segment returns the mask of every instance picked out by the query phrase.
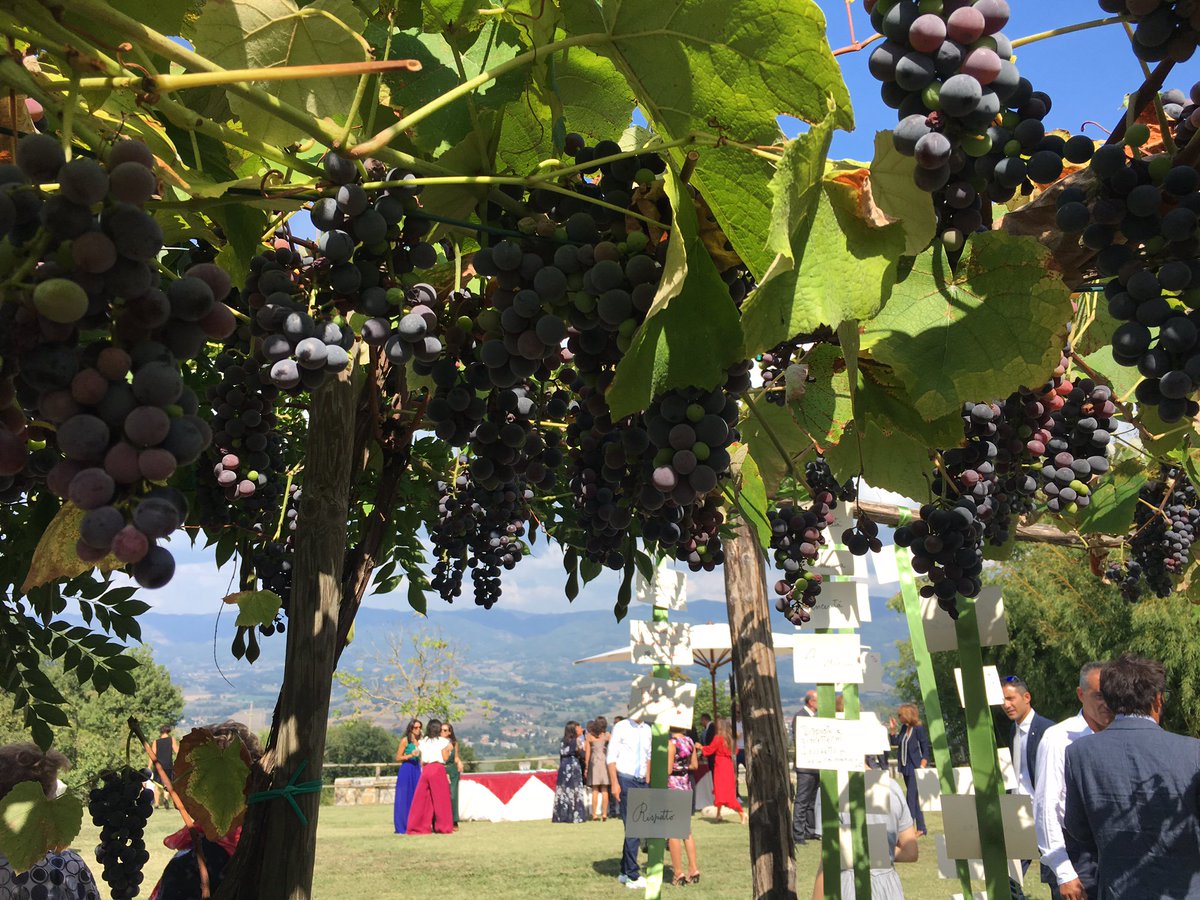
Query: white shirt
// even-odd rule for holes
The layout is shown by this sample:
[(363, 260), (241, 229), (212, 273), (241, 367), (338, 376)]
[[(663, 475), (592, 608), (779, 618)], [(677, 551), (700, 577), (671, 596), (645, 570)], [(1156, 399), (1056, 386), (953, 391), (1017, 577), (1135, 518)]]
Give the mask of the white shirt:
[(624, 719), (613, 726), (607, 750), (607, 761), (614, 765), (618, 773), (644, 780), (647, 776), (647, 765), (651, 752), (651, 739), (652, 731), (649, 725), (629, 719)]
[(1025, 749), (1034, 715), (1032, 706), (1017, 726), (1017, 732), (1013, 742), (1012, 752), (1014, 769), (1018, 784), (1017, 793), (1032, 797), (1034, 793), (1032, 777), (1034, 773), (1030, 772), (1025, 764)]
[(418, 744), (420, 755), (421, 764), (438, 763), (444, 763), (442, 752), (450, 743), (449, 738), (440, 737), (424, 737)]
[(1044, 733), (1037, 754), (1037, 785), (1034, 797), (1035, 825), (1042, 862), (1053, 870), (1059, 885), (1075, 880), (1078, 876), (1067, 853), (1062, 827), (1067, 789), (1065, 778), (1065, 756), (1068, 745), (1094, 733), (1081, 712), (1073, 717), (1048, 728)]

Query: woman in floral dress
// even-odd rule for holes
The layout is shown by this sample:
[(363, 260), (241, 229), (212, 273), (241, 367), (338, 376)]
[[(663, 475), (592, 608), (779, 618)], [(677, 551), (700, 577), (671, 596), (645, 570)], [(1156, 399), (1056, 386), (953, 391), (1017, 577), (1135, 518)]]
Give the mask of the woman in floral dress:
[(581, 727), (577, 721), (570, 721), (566, 725), (560, 747), (560, 763), (558, 771), (552, 820), (556, 823), (582, 823), (589, 817), (583, 776), (582, 762), (585, 752)]
[[(693, 791), (691, 774), (698, 766), (698, 750), (695, 742), (681, 727), (671, 727), (668, 745), (668, 789)], [(696, 847), (693, 834), (689, 833), (686, 839), (671, 838), (668, 843), (674, 877), (672, 883), (677, 886), (700, 882)], [(689, 863), (688, 872), (684, 872), (682, 867), (681, 844), (686, 850)]]

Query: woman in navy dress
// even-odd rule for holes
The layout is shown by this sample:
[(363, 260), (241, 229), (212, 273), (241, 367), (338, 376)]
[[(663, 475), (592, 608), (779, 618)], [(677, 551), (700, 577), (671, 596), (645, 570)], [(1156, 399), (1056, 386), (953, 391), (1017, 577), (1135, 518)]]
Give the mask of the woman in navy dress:
[(904, 704), (899, 707), (898, 713), (901, 725), (900, 730), (896, 732), (896, 722), (894, 718), (889, 720), (890, 743), (897, 751), (898, 772), (904, 779), (906, 787), (906, 802), (919, 836), (925, 835), (926, 827), (922, 811), (919, 806), (915, 769), (927, 767), (932, 757), (928, 732), (920, 722), (918, 710), (914, 704)]
[(560, 747), (560, 762), (556, 784), (552, 821), (556, 823), (580, 823), (588, 820), (588, 812), (582, 764), (585, 753), (581, 727), (578, 722), (570, 721), (566, 725)]
[(409, 814), (415, 790), (420, 777), (421, 766), (418, 744), (422, 736), (422, 723), (416, 719), (412, 719), (408, 726), (397, 750), (396, 759), (400, 764), (396, 785), (394, 803), (394, 828), (396, 834), (406, 834)]

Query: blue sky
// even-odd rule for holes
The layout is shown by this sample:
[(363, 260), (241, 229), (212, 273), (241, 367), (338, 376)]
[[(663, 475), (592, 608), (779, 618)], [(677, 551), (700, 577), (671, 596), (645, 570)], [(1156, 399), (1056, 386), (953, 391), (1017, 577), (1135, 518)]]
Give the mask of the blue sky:
[[(1017, 65), (1036, 88), (1050, 93), (1055, 104), (1047, 121), (1053, 127), (1076, 131), (1088, 120), (1098, 121), (1107, 129), (1119, 119), (1124, 96), (1141, 85), (1142, 73), (1121, 26), (1105, 26), (1020, 47)], [(218, 572), (210, 552), (189, 549), (181, 534), (171, 545), (180, 566), (173, 583), (158, 592), (144, 591), (140, 596), (162, 613), (216, 612), (231, 580), (232, 566)], [(878, 100), (878, 85), (867, 72), (868, 50), (839, 57), (855, 108), (857, 130), (835, 135), (831, 154), (836, 158), (871, 159), (875, 132), (893, 127), (896, 114)], [(532, 612), (564, 609), (562, 555), (540, 540), (533, 555), (506, 577), (502, 603), (506, 608)], [(1005, 32), (1011, 39), (1100, 17), (1096, 0), (1010, 0), (1015, 13)], [(617, 589), (616, 576), (606, 574), (583, 589), (573, 606), (594, 609), (611, 609)], [(837, 49), (850, 43), (844, 3), (833, 0), (820, 0), (829, 21), (830, 44)], [(723, 595), (721, 573), (694, 575), (689, 590), (694, 598), (720, 599)], [(1195, 62), (1176, 68), (1180, 76), (1167, 85), (1189, 89), (1192, 79), (1200, 79), (1200, 66)], [(861, 2), (852, 4), (856, 33), (862, 39), (872, 32)], [(393, 608), (406, 608), (403, 586), (394, 596), (370, 598), (369, 605)], [(430, 598), (430, 615), (444, 614), (449, 608), (436, 598)], [(454, 608), (480, 614), (467, 596)], [(1087, 133), (1099, 138), (1103, 133), (1093, 128)]]

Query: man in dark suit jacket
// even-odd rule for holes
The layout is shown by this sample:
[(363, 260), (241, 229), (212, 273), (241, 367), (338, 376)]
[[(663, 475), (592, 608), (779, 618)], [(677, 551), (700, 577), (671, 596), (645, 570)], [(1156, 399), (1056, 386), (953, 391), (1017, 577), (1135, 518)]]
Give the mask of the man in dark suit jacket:
[[(819, 771), (814, 769), (801, 768), (802, 760), (796, 759), (796, 789), (793, 814), (793, 836), (796, 844), (804, 844), (809, 839), (816, 839), (820, 836), (816, 830), (815, 801), (819, 784)], [(816, 691), (807, 691), (805, 702), (797, 717), (816, 717), (818, 704)]]
[[(1036, 784), (1037, 750), (1045, 731), (1056, 723), (1052, 720), (1037, 713), (1032, 706), (1031, 694), (1025, 682), (1014, 674), (1004, 678), (1002, 683), (1003, 699), (1003, 710), (1012, 723), (1009, 738), (1009, 746), (1017, 782), (1015, 793), (1033, 797)], [(1012, 882), (1013, 896), (1019, 898), (1024, 896), (1019, 886)], [(1041, 876), (1043, 881), (1054, 874), (1044, 867)], [(1023, 871), (1027, 871), (1032, 860), (1022, 860)]]
[(1200, 740), (1165, 732), (1160, 726), (1165, 697), (1165, 671), (1161, 662), (1125, 655), (1103, 668), (1100, 689), (1115, 718), (1107, 729), (1067, 748), (1065, 767), (1066, 797), (1063, 826), (1066, 849), (1090, 900), (1117, 898), (1200, 898)]

